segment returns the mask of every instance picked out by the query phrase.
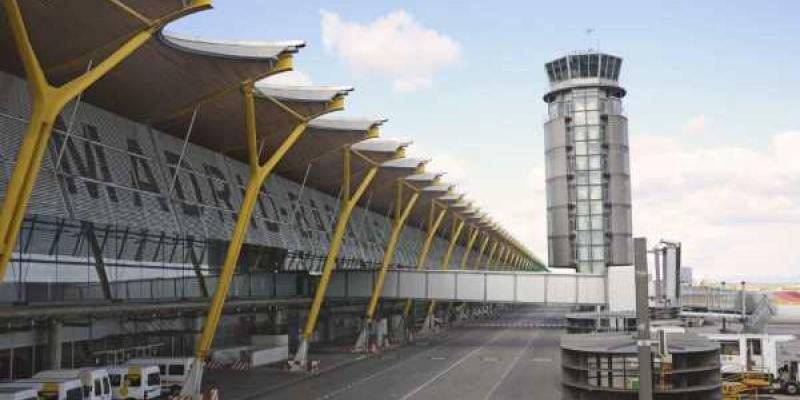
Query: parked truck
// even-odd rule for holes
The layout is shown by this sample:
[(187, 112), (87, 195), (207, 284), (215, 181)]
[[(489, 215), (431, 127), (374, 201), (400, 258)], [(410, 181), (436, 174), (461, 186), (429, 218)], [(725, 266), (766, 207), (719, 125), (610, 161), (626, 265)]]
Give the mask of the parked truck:
[(700, 335), (720, 344), (721, 370), (723, 377), (730, 379), (737, 379), (745, 383), (749, 386), (758, 386), (762, 391), (775, 392), (779, 391), (790, 394), (800, 394), (800, 372), (798, 366), (800, 355), (787, 350), (787, 346), (798, 338), (793, 335), (776, 335), (752, 333), (704, 333)]

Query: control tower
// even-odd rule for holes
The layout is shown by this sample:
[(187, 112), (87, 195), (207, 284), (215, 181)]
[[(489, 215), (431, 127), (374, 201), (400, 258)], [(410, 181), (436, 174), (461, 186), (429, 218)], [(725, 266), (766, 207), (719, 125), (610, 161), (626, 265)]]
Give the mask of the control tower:
[(575, 268), (579, 273), (604, 273), (607, 266), (632, 264), (632, 240), (631, 199), (627, 119), (623, 114), (622, 99), (627, 92), (618, 83), (622, 59), (615, 56), (589, 51), (561, 57), (545, 64), (545, 69), (549, 79), (549, 89), (543, 98), (548, 106), (548, 119), (544, 126), (546, 157), (546, 177), (548, 224), (548, 250), (550, 266)]

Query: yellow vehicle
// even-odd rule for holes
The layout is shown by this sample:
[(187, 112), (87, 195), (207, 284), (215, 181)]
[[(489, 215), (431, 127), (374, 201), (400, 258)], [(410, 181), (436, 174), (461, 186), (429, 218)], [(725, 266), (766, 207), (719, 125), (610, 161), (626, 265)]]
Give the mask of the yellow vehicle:
[(125, 366), (110, 367), (108, 370), (112, 391), (112, 398), (115, 400), (126, 400), (130, 399), (141, 400), (155, 399), (161, 397), (161, 380), (158, 366), (123, 365)]
[(175, 394), (179, 392), (186, 381), (193, 359), (190, 357), (158, 357), (156, 358), (146, 358), (129, 360), (125, 365), (156, 366), (160, 374), (160, 384), (162, 389), (162, 393), (170, 393)]

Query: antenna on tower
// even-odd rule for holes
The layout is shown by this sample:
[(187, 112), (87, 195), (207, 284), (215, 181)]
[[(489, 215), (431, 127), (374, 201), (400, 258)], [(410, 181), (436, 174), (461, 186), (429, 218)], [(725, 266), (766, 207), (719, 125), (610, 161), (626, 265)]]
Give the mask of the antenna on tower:
[[(599, 52), (599, 39), (595, 38), (594, 39), (596, 40), (592, 40), (595, 32), (595, 28), (587, 28), (585, 31), (587, 38), (588, 49), (590, 52), (594, 50)], [(593, 49), (593, 44), (595, 44), (594, 48)]]

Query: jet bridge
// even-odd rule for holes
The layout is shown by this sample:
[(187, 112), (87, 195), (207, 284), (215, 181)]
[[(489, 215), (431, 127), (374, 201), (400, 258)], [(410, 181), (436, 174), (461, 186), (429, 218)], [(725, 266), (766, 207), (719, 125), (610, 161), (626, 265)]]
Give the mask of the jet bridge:
[[(382, 299), (407, 299), (478, 302), (583, 305), (605, 305), (607, 301), (607, 285), (605, 276), (585, 274), (558, 274), (514, 271), (438, 270), (424, 270), (420, 271), (395, 269), (388, 271), (381, 295)], [(327, 298), (354, 298), (370, 296), (377, 278), (377, 271), (339, 271), (333, 275)]]

